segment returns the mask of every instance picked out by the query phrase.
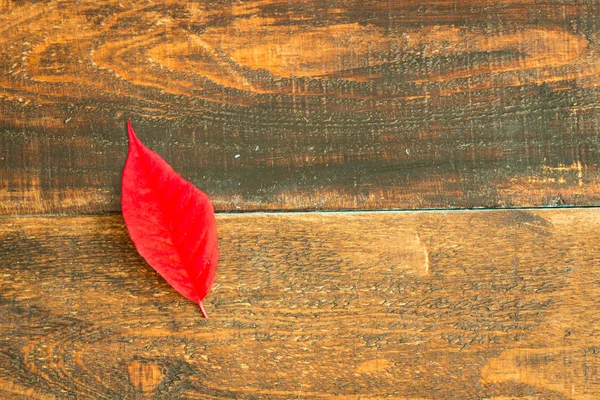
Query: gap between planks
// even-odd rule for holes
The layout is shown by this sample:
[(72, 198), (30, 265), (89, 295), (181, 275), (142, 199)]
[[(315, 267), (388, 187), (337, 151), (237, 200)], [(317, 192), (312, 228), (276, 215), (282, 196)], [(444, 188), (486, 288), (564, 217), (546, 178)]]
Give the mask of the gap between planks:
[[(331, 214), (346, 215), (360, 215), (393, 213), (404, 214), (437, 213), (447, 214), (450, 213), (467, 213), (525, 211), (550, 211), (587, 210), (600, 210), (600, 206), (558, 206), (536, 207), (485, 208), (431, 208), (409, 209), (391, 209), (369, 210), (319, 210), (309, 211), (297, 210), (243, 211), (216, 211), (215, 215), (219, 216), (254, 215), (327, 215)], [(24, 218), (41, 217), (39, 218), (54, 217), (78, 217), (109, 216), (122, 215), (122, 212), (102, 212), (98, 213), (48, 213), (32, 214), (14, 214), (0, 215), (0, 219)]]

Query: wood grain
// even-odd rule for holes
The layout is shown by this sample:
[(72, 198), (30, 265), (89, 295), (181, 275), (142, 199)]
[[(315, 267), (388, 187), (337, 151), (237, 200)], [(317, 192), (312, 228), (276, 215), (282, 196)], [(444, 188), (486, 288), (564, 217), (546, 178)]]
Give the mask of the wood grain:
[(313, 0), (295, 2), (272, 0), (239, 2), (225, 1), (49, 1), (1, 0), (0, 11), (0, 214), (51, 212), (90, 213), (119, 210), (119, 181), (126, 150), (125, 119), (131, 118), (142, 138), (187, 178), (207, 191), (215, 200), (218, 210), (282, 210), (480, 207), (600, 204), (599, 140), (600, 124), (600, 3), (596, 0), (449, 1)]
[(203, 319), (196, 305), (177, 295), (134, 251), (120, 216), (0, 218), (0, 396), (4, 399), (269, 398), (420, 399), (594, 399), (600, 398), (600, 251), (598, 244), (600, 209), (574, 210), (390, 213), (258, 214), (218, 215), (222, 259), (216, 284), (206, 303), (211, 319)]

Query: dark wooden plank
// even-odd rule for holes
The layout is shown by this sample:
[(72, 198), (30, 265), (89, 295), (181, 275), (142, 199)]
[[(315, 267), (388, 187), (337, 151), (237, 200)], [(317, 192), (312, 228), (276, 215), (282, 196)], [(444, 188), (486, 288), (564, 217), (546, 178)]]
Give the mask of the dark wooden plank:
[(266, 1), (252, 2), (208, 1), (79, 1), (75, 5), (56, 0), (41, 1), (0, 1), (0, 214), (51, 212), (89, 213), (119, 210), (119, 179), (126, 152), (125, 119), (132, 118), (142, 139), (215, 199), (218, 210), (435, 208), (600, 204), (599, 144), (600, 118), (600, 4), (597, 0), (551, 1), (397, 1)]
[(0, 398), (9, 399), (221, 398), (476, 399), (595, 399), (600, 397), (600, 283), (600, 209), (577, 210), (396, 213), (260, 214), (220, 215), (218, 219), (222, 259), (216, 284), (206, 303), (211, 319), (203, 319), (196, 305), (176, 294), (134, 251), (120, 216), (90, 217), (0, 218)]

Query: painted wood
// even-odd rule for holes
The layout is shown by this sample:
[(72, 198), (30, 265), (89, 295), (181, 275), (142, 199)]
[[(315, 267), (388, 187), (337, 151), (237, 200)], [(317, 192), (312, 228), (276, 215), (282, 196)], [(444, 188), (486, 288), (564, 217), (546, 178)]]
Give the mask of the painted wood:
[(600, 122), (600, 4), (597, 0), (551, 1), (383, 1), (172, 1), (29, 1), (1, 0), (0, 11), (0, 214), (65, 213), (86, 214), (119, 210), (120, 176), (126, 153), (125, 120), (131, 117), (141, 138), (214, 199), (218, 210), (310, 210), (600, 205), (599, 142)]
[(0, 397), (4, 399), (237, 398), (251, 399), (330, 398), (357, 399), (591, 399), (600, 398), (600, 249), (598, 245), (600, 209), (452, 212), (261, 214), (218, 215), (222, 259), (216, 283), (205, 304), (211, 318), (203, 319), (197, 306), (177, 294), (135, 253), (120, 216), (28, 217), (0, 218)]

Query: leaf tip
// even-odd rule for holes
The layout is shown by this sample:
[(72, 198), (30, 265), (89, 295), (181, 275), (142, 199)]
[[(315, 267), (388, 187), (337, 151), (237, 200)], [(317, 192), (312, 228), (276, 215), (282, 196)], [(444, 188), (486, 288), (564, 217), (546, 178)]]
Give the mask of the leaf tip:
[(137, 142), (138, 140), (133, 129), (130, 119), (127, 119), (127, 125), (128, 137), (130, 145)]

